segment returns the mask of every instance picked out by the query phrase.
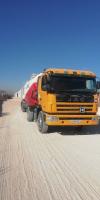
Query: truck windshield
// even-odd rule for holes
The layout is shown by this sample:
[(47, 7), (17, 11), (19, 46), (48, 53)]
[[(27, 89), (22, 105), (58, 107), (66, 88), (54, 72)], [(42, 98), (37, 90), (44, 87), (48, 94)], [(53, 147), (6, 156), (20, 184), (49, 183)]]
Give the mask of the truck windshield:
[(54, 74), (51, 78), (51, 81), (50, 86), (52, 91), (78, 91), (82, 92), (80, 91), (91, 92), (96, 92), (96, 82), (95, 78), (87, 77), (74, 77), (70, 76), (72, 77), (64, 76), (54, 76)]

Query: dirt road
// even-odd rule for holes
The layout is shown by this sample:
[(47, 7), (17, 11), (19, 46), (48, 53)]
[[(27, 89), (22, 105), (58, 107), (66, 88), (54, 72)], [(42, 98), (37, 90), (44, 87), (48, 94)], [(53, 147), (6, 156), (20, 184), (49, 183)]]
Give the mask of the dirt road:
[(38, 132), (36, 124), (32, 122), (27, 122), (26, 117), (26, 113), (21, 112), (18, 100), (14, 99), (5, 102), (4, 107), (4, 113), (2, 117), (0, 117), (0, 200), (100, 200), (100, 127), (94, 128), (95, 127), (87, 128), (80, 133), (82, 134), (76, 132), (75, 129), (69, 128), (54, 130), (53, 129), (51, 133), (42, 135), (42, 134)]

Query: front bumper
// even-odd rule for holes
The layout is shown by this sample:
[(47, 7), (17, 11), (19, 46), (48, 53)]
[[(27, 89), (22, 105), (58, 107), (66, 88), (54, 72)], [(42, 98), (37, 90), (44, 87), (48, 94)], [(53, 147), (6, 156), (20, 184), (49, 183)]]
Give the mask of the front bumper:
[(45, 121), (47, 125), (52, 126), (80, 126), (85, 125), (83, 126), (94, 125), (98, 125), (99, 123), (99, 119), (97, 115), (88, 115), (88, 116), (86, 115), (82, 116), (81, 114), (80, 116), (78, 115), (79, 116), (74, 115), (69, 117), (68, 115), (66, 116), (62, 116), (52, 115), (54, 116), (46, 114)]

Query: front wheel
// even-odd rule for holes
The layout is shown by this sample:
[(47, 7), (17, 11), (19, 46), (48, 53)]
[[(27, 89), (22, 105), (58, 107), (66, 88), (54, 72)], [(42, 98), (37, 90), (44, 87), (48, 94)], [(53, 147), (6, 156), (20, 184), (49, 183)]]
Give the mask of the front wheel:
[(39, 131), (42, 133), (47, 133), (48, 131), (48, 126), (45, 122), (45, 117), (43, 112), (41, 110), (38, 115), (37, 123)]

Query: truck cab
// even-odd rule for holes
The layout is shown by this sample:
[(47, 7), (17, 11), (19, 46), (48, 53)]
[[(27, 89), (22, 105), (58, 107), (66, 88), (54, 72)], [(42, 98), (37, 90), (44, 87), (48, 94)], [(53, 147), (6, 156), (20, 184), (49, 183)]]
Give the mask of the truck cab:
[(97, 108), (98, 110), (98, 101), (96, 85), (96, 75), (93, 73), (89, 71), (85, 71), (68, 69), (48, 69), (44, 71), (44, 73), (39, 77), (38, 82), (38, 101), (37, 118), (39, 130), (42, 132), (47, 132), (49, 127), (52, 126), (80, 126), (78, 127), (93, 125), (97, 125), (98, 123)]

